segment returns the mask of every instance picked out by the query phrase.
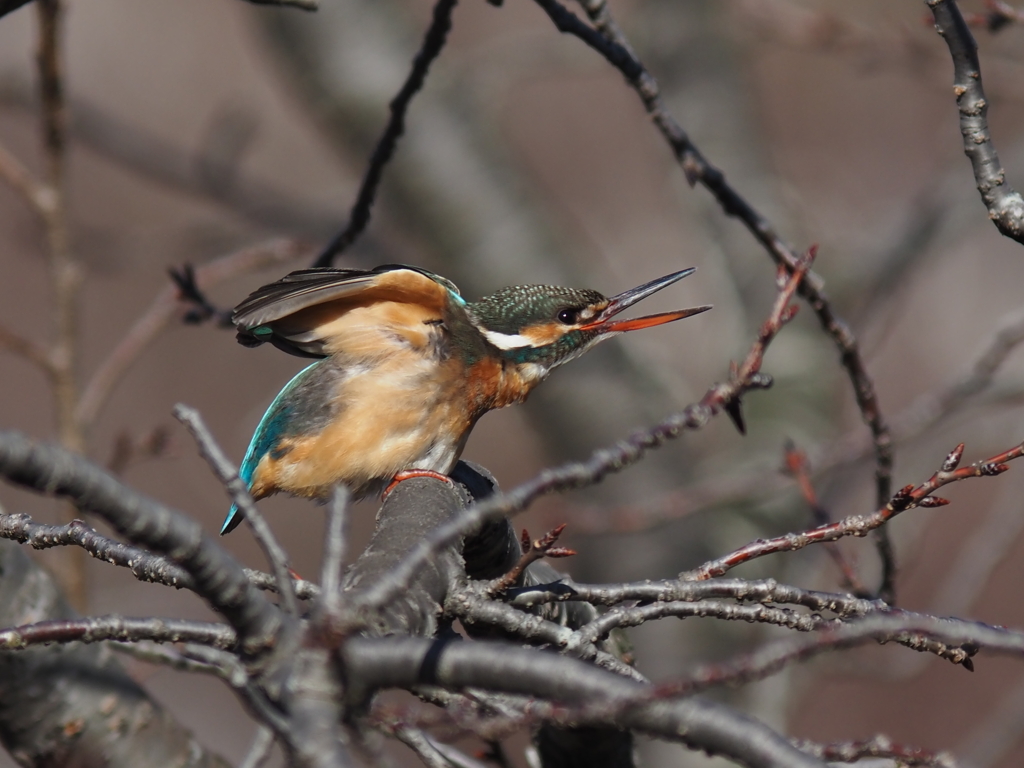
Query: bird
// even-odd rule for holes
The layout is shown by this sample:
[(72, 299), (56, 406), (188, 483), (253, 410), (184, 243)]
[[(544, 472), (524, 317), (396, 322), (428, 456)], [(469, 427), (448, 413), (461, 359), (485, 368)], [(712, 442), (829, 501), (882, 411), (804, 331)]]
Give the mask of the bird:
[[(474, 302), (467, 302), (452, 281), (419, 267), (388, 263), (370, 270), (313, 268), (296, 271), (253, 292), (233, 310), (231, 318), (242, 346), (253, 347), (268, 343), (292, 355), (317, 359), (293, 377), (278, 394), (258, 424), (238, 472), (255, 501), (279, 492), (325, 501), (341, 482), (356, 499), (387, 490), (395, 482), (414, 476), (446, 477), (459, 459), (473, 426), (486, 412), (520, 402), (557, 367), (575, 359), (601, 341), (621, 333), (655, 326), (705, 312), (710, 305), (630, 319), (616, 319), (628, 307), (693, 273), (694, 268), (678, 271), (608, 298), (594, 290), (544, 285), (507, 286)], [(237, 505), (230, 508), (220, 534), (234, 530), (244, 517)]]

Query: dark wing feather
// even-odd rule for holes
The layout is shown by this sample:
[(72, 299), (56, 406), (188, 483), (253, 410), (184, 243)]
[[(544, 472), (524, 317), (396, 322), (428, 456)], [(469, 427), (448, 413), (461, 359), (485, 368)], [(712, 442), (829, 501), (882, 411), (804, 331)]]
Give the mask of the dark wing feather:
[(306, 357), (323, 357), (323, 339), (317, 335), (315, 326), (303, 322), (307, 317), (311, 320), (314, 313), (297, 314), (334, 301), (339, 314), (363, 300), (385, 300), (437, 302), (448, 292), (458, 297), (458, 289), (449, 281), (426, 270), (404, 265), (388, 264), (369, 271), (329, 268), (313, 268), (296, 271), (275, 282), (257, 289), (233, 310), (232, 320), (238, 329), (237, 340), (245, 346), (253, 347), (268, 342), (291, 354)]

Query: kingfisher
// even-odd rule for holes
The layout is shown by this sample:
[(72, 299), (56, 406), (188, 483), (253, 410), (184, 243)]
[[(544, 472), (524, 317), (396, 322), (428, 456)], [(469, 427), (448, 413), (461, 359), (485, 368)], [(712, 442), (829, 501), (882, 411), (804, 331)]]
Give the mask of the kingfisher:
[[(258, 425), (238, 472), (256, 501), (278, 492), (325, 501), (336, 484), (344, 482), (355, 499), (375, 494), (408, 477), (429, 476), (447, 480), (479, 418), (488, 411), (524, 401), (531, 390), (555, 368), (579, 356), (598, 343), (620, 333), (656, 326), (707, 311), (710, 305), (629, 319), (616, 319), (624, 309), (693, 273), (693, 268), (675, 272), (609, 298), (596, 291), (544, 285), (521, 285), (503, 288), (475, 302), (467, 302), (452, 282), (423, 268), (385, 264), (368, 271), (331, 268), (301, 269), (255, 291), (232, 311), (238, 341), (248, 348), (269, 343), (290, 354), (317, 359), (287, 382)], [(242, 512), (233, 505), (220, 532), (229, 533), (242, 521)]]

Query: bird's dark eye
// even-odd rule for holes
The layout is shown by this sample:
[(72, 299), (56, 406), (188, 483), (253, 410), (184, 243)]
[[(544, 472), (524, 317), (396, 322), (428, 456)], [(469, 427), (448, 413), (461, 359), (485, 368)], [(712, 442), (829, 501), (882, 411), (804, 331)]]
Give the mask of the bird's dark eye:
[(579, 311), (578, 310), (572, 309), (563, 309), (558, 312), (557, 317), (558, 321), (567, 325), (572, 325), (577, 323)]

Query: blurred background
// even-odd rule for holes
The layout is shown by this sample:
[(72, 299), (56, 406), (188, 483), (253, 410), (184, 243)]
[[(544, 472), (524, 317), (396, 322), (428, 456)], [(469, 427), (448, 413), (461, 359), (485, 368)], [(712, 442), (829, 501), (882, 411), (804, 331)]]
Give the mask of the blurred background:
[[(262, 269), (234, 270), (208, 292), (226, 308), (258, 286), (311, 262), (316, 249), (344, 225), (369, 155), (431, 16), (428, 0), (325, 0), (315, 15), (224, 0), (68, 0), (64, 43), (70, 124), (68, 207), (72, 254), (84, 274), (77, 336), (80, 389), (93, 392), (86, 452), (134, 486), (218, 529), (229, 502), (169, 410), (178, 401), (197, 407), (236, 462), (272, 396), (304, 364), (271, 348), (243, 349), (228, 330), (182, 323), (180, 310), (129, 361), (110, 358), (139, 318), (168, 303), (169, 268), (260, 247)], [(450, 277), (471, 299), (509, 284), (542, 282), (590, 287), (611, 294), (682, 267), (699, 266), (696, 275), (645, 302), (645, 313), (711, 302), (713, 313), (613, 341), (555, 373), (525, 405), (491, 414), (477, 427), (464, 457), (487, 466), (507, 489), (551, 464), (579, 458), (700, 398), (746, 351), (774, 298), (774, 266), (741, 225), (727, 218), (703, 190), (692, 190), (623, 78), (577, 39), (560, 35), (532, 2), (467, 0), (456, 8), (451, 39), (413, 105), (366, 234), (336, 265), (416, 264)], [(794, 246), (821, 245), (815, 271), (858, 336), (886, 418), (897, 426), (895, 487), (924, 480), (962, 440), (972, 463), (1023, 439), (1024, 357), (1011, 355), (992, 382), (940, 418), (914, 420), (924, 398), (964, 378), (1005, 320), (1021, 308), (1024, 254), (990, 225), (961, 148), (948, 54), (918, 2), (616, 0), (609, 5), (663, 90), (669, 107), (703, 152)], [(776, 387), (746, 398), (747, 437), (720, 418), (593, 489), (545, 500), (516, 522), (536, 534), (567, 521), (563, 542), (581, 554), (558, 565), (585, 582), (667, 578), (756, 538), (812, 525), (809, 507), (780, 468), (787, 439), (808, 453), (822, 505), (832, 518), (873, 510), (874, 481), (866, 434), (834, 347), (806, 308), (771, 347), (765, 365)], [(825, 658), (728, 695), (731, 702), (795, 736), (830, 741), (882, 734), (932, 750), (953, 749), (969, 766), (1014, 766), (1024, 720), (1024, 677), (1014, 661), (979, 657), (974, 673), (901, 648), (873, 648)], [(894, 521), (900, 606), (1014, 626), (1024, 625), (1019, 589), (1024, 572), (1024, 481), (1016, 470), (997, 480), (950, 487), (951, 507), (910, 512)], [(54, 335), (53, 303), (43, 227), (21, 196), (0, 183), (0, 326), (45, 344)], [(0, 144), (38, 176), (45, 167), (34, 86), (35, 9), (30, 5), (0, 20)], [(129, 661), (133, 673), (207, 744), (237, 762), (255, 727), (224, 685)], [(1024, 186), (1024, 28), (1011, 25), (995, 34), (977, 27), (993, 132), (1011, 181)], [(728, 657), (775, 634), (769, 628), (691, 620), (649, 625), (632, 632), (640, 670), (665, 680), (696, 662)], [(189, 594), (138, 583), (122, 570), (88, 563), (88, 609), (94, 612), (207, 618), (204, 606)], [(31, 362), (0, 348), (0, 426), (48, 439), (56, 437), (54, 398), (47, 379)], [(278, 497), (261, 503), (301, 575), (316, 574), (320, 555), (322, 510), (306, 502)], [(736, 570), (810, 588), (844, 589), (838, 569), (819, 547)], [(59, 506), (4, 487), (0, 505), (54, 523), (65, 513)], [(712, 760), (657, 742), (643, 747), (647, 765), (705, 766)], [(878, 563), (869, 540), (842, 545), (868, 586), (878, 583)], [(246, 529), (222, 542), (250, 567), (264, 565)], [(353, 554), (372, 530), (373, 504), (355, 509)], [(130, 361), (108, 387), (92, 377)], [(59, 552), (39, 557), (60, 570)]]

